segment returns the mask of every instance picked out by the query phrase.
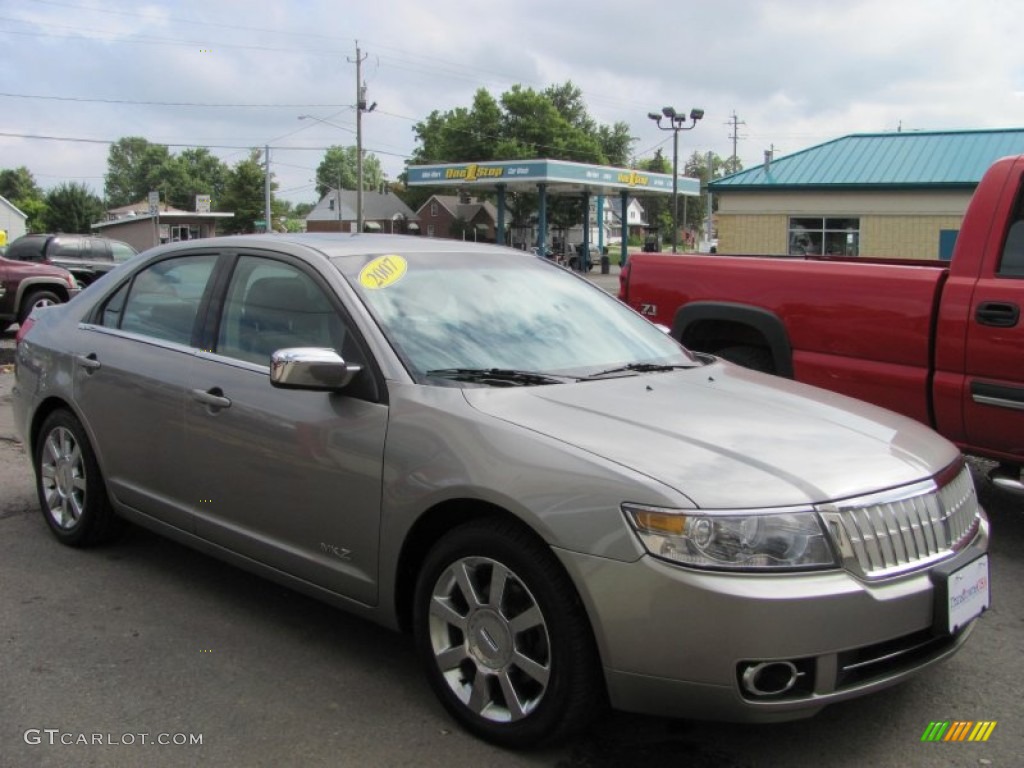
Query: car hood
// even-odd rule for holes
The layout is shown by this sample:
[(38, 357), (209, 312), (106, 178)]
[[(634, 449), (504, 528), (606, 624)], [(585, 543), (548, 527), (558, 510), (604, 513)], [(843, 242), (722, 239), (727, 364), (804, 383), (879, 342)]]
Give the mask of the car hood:
[(718, 363), (700, 368), (559, 385), (501, 389), (464, 389), (468, 403), (478, 411), (561, 441), (630, 468), (676, 489), (702, 508), (748, 508), (800, 505), (850, 497), (926, 479), (951, 463), (960, 455), (953, 445), (929, 429), (905, 417), (834, 393), (749, 371), (729, 364)]

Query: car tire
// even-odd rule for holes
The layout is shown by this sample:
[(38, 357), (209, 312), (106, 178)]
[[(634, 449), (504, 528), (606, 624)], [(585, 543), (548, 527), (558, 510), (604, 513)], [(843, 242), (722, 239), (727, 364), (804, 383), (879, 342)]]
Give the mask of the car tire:
[(115, 537), (123, 527), (123, 521), (113, 510), (92, 448), (81, 424), (73, 414), (61, 408), (53, 412), (45, 419), (35, 442), (34, 462), (38, 497), (43, 516), (55, 537), (67, 546), (80, 547), (102, 543)]
[(62, 297), (53, 291), (47, 290), (36, 290), (26, 294), (18, 315), (18, 321), (20, 325), (26, 320), (34, 309), (53, 305), (63, 303)]
[(547, 545), (522, 526), (511, 520), (487, 519), (470, 522), (448, 533), (431, 550), (419, 575), (414, 601), (414, 630), (416, 645), (431, 687), (449, 713), (469, 732), (501, 747), (526, 748), (559, 741), (579, 731), (601, 713), (605, 706), (605, 691), (592, 631), (583, 605), (572, 582)]
[(719, 350), (715, 354), (719, 357), (743, 367), (762, 372), (772, 374), (777, 373), (773, 357), (770, 351), (761, 347), (749, 346), (734, 346)]

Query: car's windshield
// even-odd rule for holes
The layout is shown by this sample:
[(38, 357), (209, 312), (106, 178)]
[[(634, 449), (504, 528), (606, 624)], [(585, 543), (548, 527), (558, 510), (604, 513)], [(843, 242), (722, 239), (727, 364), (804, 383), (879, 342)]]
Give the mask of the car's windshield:
[(475, 253), (418, 253), (371, 258), (342, 268), (414, 376), (465, 370), (494, 370), (583, 376), (636, 363), (694, 365), (694, 359), (673, 340), (607, 294), (562, 269), (526, 256), (485, 250)]

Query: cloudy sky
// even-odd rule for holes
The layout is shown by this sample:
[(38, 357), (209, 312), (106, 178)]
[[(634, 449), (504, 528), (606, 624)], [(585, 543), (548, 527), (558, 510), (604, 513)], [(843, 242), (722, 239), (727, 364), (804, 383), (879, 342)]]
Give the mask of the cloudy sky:
[[(703, 107), (706, 119), (680, 137), (681, 159), (696, 151), (732, 155), (732, 114), (739, 119), (737, 153), (746, 167), (760, 163), (769, 146), (781, 156), (849, 133), (1024, 127), (1024, 49), (1019, 42), (1020, 0), (831, 0), (515, 0), (495, 2), (448, 0), (291, 0), (153, 0), (0, 0), (0, 169), (26, 165), (44, 189), (65, 181), (83, 181), (101, 194), (109, 142), (132, 134), (173, 147), (206, 146), (231, 165), (245, 155), (245, 147), (270, 144), (280, 195), (296, 202), (316, 200), (312, 179), (326, 145), (355, 143), (355, 54), (358, 40), (369, 99), (378, 109), (364, 117), (364, 147), (379, 157), (389, 177), (397, 177), (416, 144), (412, 126), (432, 111), (467, 106), (481, 86), (497, 97), (515, 83), (539, 89), (570, 80), (582, 89), (591, 115), (601, 123), (628, 122), (637, 158), (650, 157), (659, 146), (671, 157), (671, 133), (659, 131), (646, 114), (671, 104), (680, 112)], [(341, 127), (297, 119), (311, 113)]]

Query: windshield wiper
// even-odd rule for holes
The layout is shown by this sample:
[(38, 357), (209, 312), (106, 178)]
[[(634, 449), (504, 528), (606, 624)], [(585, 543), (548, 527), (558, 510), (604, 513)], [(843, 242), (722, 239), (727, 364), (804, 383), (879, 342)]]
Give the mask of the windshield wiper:
[(597, 379), (605, 376), (622, 373), (638, 373), (663, 372), (681, 369), (689, 369), (698, 366), (690, 363), (686, 365), (678, 364), (637, 363), (631, 363), (626, 365), (598, 372), (581, 378), (581, 380), (588, 380)]
[(496, 386), (524, 386), (554, 384), (563, 383), (567, 380), (575, 380), (575, 377), (560, 377), (556, 375), (538, 372), (509, 369), (489, 368), (449, 368), (429, 370), (425, 372), (427, 376), (441, 377), (459, 381), (463, 381), (488, 384)]

